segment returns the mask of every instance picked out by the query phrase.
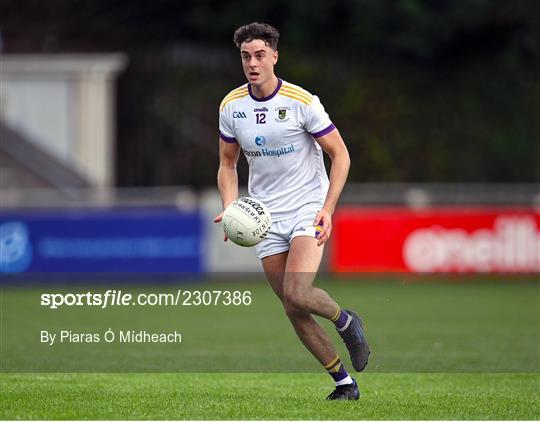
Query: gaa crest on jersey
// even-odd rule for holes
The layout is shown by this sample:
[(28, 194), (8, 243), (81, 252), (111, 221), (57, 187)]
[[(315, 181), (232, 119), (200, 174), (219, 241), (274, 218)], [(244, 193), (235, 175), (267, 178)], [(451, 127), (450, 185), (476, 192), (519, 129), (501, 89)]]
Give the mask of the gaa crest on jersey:
[(234, 111), (232, 115), (234, 119), (240, 118), (243, 119), (247, 118), (247, 115), (242, 111)]
[(285, 122), (289, 120), (288, 113), (288, 112), (290, 109), (290, 107), (278, 107), (275, 109), (277, 112), (277, 117), (275, 120), (278, 122)]

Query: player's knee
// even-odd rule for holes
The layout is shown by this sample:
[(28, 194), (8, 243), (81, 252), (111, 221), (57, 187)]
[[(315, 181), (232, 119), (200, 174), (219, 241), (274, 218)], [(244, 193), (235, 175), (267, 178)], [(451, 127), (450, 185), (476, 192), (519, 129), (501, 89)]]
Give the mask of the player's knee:
[(284, 305), (287, 313), (287, 309), (294, 309), (302, 311), (306, 310), (307, 306), (307, 301), (304, 295), (297, 289), (285, 289), (283, 296)]
[(284, 309), (287, 316), (293, 325), (298, 326), (296, 325), (302, 324), (302, 323), (305, 319), (310, 317), (309, 313), (298, 308), (286, 302), (284, 302)]
[(296, 319), (300, 312), (300, 310), (288, 302), (284, 301), (283, 304), (284, 309), (287, 316), (292, 320), (292, 319)]

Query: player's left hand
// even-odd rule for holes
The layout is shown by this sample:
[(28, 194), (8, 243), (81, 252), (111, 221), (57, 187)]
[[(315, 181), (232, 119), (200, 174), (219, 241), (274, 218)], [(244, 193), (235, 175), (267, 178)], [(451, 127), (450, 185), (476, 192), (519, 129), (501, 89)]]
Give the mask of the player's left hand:
[[(218, 223), (222, 221), (224, 212), (223, 210), (219, 215), (214, 218), (214, 223)], [(226, 242), (228, 239), (227, 235), (225, 233), (224, 235), (224, 241)]]
[(315, 219), (313, 223), (314, 226), (321, 226), (321, 230), (317, 238), (318, 240), (317, 246), (322, 246), (329, 238), (332, 231), (332, 226), (331, 213), (327, 210), (323, 208), (317, 214)]

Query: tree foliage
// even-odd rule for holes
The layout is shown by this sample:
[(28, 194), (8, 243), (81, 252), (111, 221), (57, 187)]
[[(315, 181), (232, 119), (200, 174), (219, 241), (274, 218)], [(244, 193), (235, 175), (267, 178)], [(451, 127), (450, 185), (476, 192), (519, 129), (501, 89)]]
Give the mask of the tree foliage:
[[(300, 85), (319, 96), (345, 138), (353, 159), (351, 181), (524, 182), (540, 181), (540, 1), (472, 0), (452, 1), (430, 0), (309, 0), (260, 2), (234, 1), (111, 0), (38, 2), (4, 0), (0, 5), (1, 26), (6, 52), (125, 51), (130, 55), (130, 66), (119, 82), (118, 145), (118, 180), (121, 185), (188, 184), (199, 186), (214, 184), (217, 165), (217, 106), (226, 92), (244, 82), (231, 34), (238, 25), (253, 21), (266, 21), (278, 27), (282, 35), (277, 73), (286, 80)], [(245, 182), (245, 165), (240, 169)]]

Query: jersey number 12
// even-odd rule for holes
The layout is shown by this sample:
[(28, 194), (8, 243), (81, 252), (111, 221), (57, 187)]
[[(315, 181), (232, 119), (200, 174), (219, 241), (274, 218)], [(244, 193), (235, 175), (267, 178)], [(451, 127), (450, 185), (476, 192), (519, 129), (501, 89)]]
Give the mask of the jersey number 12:
[(265, 124), (266, 122), (266, 114), (264, 113), (256, 113), (256, 124)]

